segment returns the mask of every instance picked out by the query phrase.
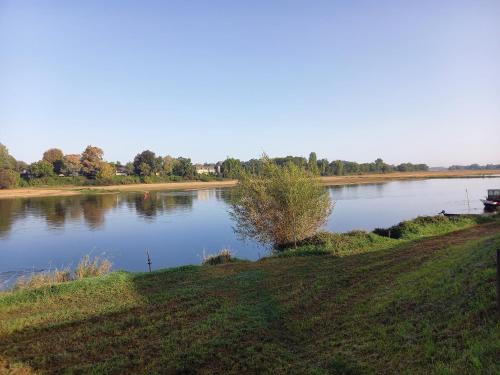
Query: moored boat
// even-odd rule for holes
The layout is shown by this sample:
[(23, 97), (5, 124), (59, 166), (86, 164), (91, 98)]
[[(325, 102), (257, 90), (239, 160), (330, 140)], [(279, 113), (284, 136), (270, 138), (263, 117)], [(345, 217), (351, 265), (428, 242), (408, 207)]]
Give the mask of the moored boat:
[(481, 200), (485, 206), (486, 209), (495, 209), (499, 207), (500, 207), (500, 189), (488, 189), (488, 194), (486, 199), (481, 199)]

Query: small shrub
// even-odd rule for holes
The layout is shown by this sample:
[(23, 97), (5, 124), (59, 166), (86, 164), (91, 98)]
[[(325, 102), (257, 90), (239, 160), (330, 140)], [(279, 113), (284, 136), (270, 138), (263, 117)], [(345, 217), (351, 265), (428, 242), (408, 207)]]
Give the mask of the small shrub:
[(75, 279), (80, 279), (90, 277), (101, 276), (106, 274), (110, 272), (112, 264), (109, 260), (105, 259), (101, 259), (98, 257), (94, 257), (92, 260), (87, 254), (80, 262), (77, 267), (75, 271)]
[(17, 172), (13, 170), (7, 169), (0, 169), (0, 189), (10, 189), (19, 186), (20, 180), (20, 174)]
[(235, 230), (241, 237), (253, 239), (265, 245), (271, 245), (278, 250), (292, 246), (297, 247), (298, 243), (306, 238), (313, 236), (326, 221), (333, 209), (333, 205), (328, 192), (318, 179), (308, 171), (292, 164), (281, 167), (265, 156), (262, 160), (262, 173), (256, 177), (242, 172), (236, 191), (237, 198), (232, 202), (230, 214), (235, 223)]
[(202, 264), (205, 265), (215, 265), (229, 263), (234, 262), (236, 259), (233, 254), (229, 249), (222, 249), (224, 250), (220, 250), (217, 254), (213, 255), (207, 255), (203, 257)]

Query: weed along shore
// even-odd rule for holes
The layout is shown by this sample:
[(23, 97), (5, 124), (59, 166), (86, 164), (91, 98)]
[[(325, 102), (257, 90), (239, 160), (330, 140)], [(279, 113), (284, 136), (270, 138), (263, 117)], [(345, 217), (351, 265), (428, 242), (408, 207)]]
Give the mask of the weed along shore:
[(498, 217), (436, 217), (419, 218), (372, 232), (357, 231), (343, 234), (321, 232), (292, 248), (254, 262), (234, 260), (227, 251), (211, 257), (202, 266), (188, 266), (143, 273), (115, 272), (102, 276), (80, 278), (73, 281), (57, 282), (0, 294), (0, 373), (158, 373), (286, 373), (291, 374), (426, 373), (498, 373), (498, 317), (496, 309), (495, 250), (500, 247), (500, 222)]
[[(114, 193), (124, 191), (139, 191), (137, 192), (160, 190), (191, 190), (230, 187), (237, 185), (237, 180), (205, 181), (192, 181), (140, 184), (117, 185), (101, 186), (72, 186), (25, 188), (9, 189), (0, 189), (0, 199), (13, 198), (48, 197), (53, 196), (69, 196), (92, 193), (96, 194), (101, 193)], [(354, 175), (321, 177), (321, 181), (324, 185), (331, 186), (358, 184), (364, 184), (381, 183), (390, 181), (420, 179), (443, 178), (460, 178), (469, 177), (473, 178), (488, 177), (492, 177), (500, 175), (500, 170), (452, 170), (454, 171), (420, 172), (396, 172), (384, 174), (366, 174)]]

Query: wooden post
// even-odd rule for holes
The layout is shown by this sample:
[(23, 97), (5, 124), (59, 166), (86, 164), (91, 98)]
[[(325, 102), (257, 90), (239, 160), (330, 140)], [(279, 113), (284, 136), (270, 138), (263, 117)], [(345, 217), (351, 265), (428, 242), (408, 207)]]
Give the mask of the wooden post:
[(150, 251), (146, 250), (147, 258), (147, 263), (149, 268), (149, 272), (151, 272), (151, 266), (152, 262), (150, 257), (149, 252)]

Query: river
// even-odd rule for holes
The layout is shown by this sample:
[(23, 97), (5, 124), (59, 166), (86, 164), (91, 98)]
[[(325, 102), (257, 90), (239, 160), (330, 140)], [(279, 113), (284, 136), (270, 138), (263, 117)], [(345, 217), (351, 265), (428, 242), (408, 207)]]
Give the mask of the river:
[[(147, 269), (145, 250), (151, 254), (153, 269), (200, 263), (204, 254), (214, 253), (223, 248), (230, 248), (237, 257), (253, 260), (268, 254), (270, 250), (250, 241), (241, 241), (234, 233), (228, 212), (231, 196), (231, 188), (205, 190), (152, 192), (146, 199), (143, 194), (133, 193), (0, 200), (0, 288), (10, 287), (17, 277), (33, 272), (55, 268), (74, 267), (85, 254), (108, 257), (113, 263), (114, 268), (132, 271), (143, 271)], [(500, 188), (500, 178), (465, 178), (395, 181), (377, 184), (328, 187), (335, 202), (335, 208), (326, 226), (328, 230), (342, 232), (358, 229), (371, 230), (377, 227), (386, 227), (420, 215), (434, 215), (443, 210), (454, 213), (480, 213), (484, 209), (479, 199), (484, 197), (488, 188)]]

